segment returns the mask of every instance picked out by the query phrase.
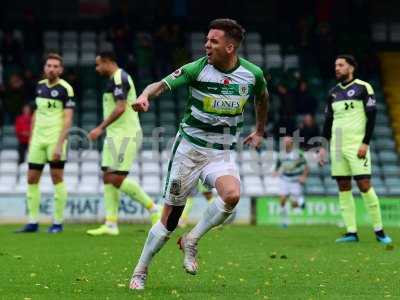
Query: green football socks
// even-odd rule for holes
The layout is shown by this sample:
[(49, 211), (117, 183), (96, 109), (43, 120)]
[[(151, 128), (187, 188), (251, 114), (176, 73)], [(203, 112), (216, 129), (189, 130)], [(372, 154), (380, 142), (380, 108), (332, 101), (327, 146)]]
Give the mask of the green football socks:
[(120, 187), (120, 190), (126, 194), (132, 199), (137, 201), (142, 204), (145, 208), (149, 210), (155, 205), (153, 201), (149, 196), (140, 186), (137, 182), (131, 179), (125, 178)]
[(64, 182), (59, 182), (58, 184), (54, 185), (54, 192), (55, 190), (54, 197), (54, 223), (57, 224), (62, 224), (64, 217), (64, 212), (67, 201), (68, 193), (67, 195), (67, 190), (65, 185)]
[(120, 198), (120, 194), (118, 189), (111, 184), (105, 184), (104, 187), (104, 198), (106, 217), (106, 222), (109, 222), (116, 223), (118, 219), (118, 215)]
[(365, 205), (370, 217), (375, 231), (378, 231), (383, 229), (381, 213), (379, 202), (379, 200), (373, 188), (372, 187), (365, 193), (361, 193), (361, 195), (364, 201)]
[(40, 193), (39, 186), (38, 184), (28, 184), (26, 197), (27, 195), (27, 202), (29, 218), (29, 223), (38, 223), (39, 210), (41, 197)]
[(352, 191), (340, 191), (339, 194), (339, 202), (342, 215), (345, 225), (347, 229), (347, 232), (352, 233), (358, 232), (357, 231), (356, 221), (355, 208), (355, 202), (353, 196)]

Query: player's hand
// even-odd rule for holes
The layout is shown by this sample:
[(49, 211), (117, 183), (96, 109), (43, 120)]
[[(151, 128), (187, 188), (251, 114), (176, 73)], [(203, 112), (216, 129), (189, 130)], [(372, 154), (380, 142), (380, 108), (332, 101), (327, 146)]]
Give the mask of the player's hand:
[(256, 132), (254, 132), (252, 133), (243, 140), (244, 144), (257, 148), (259, 148), (260, 147), (264, 137), (258, 133)]
[(319, 150), (318, 155), (319, 161), (319, 165), (322, 166), (325, 164), (326, 155), (326, 151), (325, 149), (321, 147)]
[(299, 179), (299, 183), (303, 185), (303, 183), (304, 185), (306, 181), (306, 177), (304, 176), (300, 176)]
[(61, 160), (62, 147), (57, 145), (55, 149), (54, 150), (52, 158), (52, 162), (53, 161), (57, 162)]
[(358, 151), (357, 155), (359, 159), (364, 159), (366, 156), (368, 149), (369, 146), (368, 145), (363, 143), (360, 147)]
[(132, 104), (132, 107), (135, 111), (140, 112), (147, 112), (149, 108), (149, 101), (147, 96), (144, 96), (143, 94), (139, 96), (134, 104)]
[(101, 127), (97, 127), (90, 131), (89, 135), (88, 133), (88, 138), (93, 141), (94, 141), (100, 136), (103, 134), (103, 129)]
[(271, 175), (273, 176), (271, 177), (276, 177), (280, 174), (276, 171), (273, 171)]

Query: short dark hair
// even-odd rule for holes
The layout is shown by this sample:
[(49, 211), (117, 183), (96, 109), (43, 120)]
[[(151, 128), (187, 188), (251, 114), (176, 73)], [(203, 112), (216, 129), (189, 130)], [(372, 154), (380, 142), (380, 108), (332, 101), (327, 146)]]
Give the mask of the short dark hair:
[(102, 59), (104, 60), (108, 60), (112, 62), (116, 62), (117, 60), (115, 53), (111, 51), (104, 51), (100, 52), (96, 55), (98, 56)]
[(243, 40), (245, 35), (245, 29), (235, 20), (227, 18), (220, 18), (214, 20), (210, 22), (209, 26), (209, 30), (214, 29), (216, 29), (224, 31), (227, 36), (235, 41), (238, 47)]
[(358, 66), (358, 64), (354, 56), (353, 55), (345, 54), (341, 54), (343, 55), (339, 55), (336, 57), (336, 61), (338, 59), (343, 59), (349, 64), (354, 67), (355, 70), (357, 70)]
[(46, 64), (49, 59), (54, 59), (59, 61), (62, 67), (63, 65), (63, 60), (62, 56), (57, 53), (48, 53), (45, 59), (45, 62)]

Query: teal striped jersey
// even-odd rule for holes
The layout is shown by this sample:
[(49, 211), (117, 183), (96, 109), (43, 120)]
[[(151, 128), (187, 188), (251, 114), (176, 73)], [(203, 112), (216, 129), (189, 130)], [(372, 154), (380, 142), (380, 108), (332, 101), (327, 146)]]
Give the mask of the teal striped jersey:
[(297, 149), (293, 149), (289, 152), (283, 151), (279, 152), (276, 164), (276, 169), (281, 175), (295, 179), (302, 175), (304, 171), (307, 164), (303, 151)]
[(244, 107), (247, 101), (252, 98), (261, 96), (266, 91), (266, 82), (263, 75), (263, 71), (257, 66), (242, 58), (238, 58), (238, 63), (234, 69), (228, 72), (223, 72), (212, 65), (208, 64), (207, 57), (203, 57), (180, 68), (162, 80), (172, 90), (182, 86), (188, 86), (188, 99), (184, 115), (180, 125), (180, 133), (189, 141), (200, 146), (220, 149), (233, 148), (237, 141), (243, 122), (243, 115)]

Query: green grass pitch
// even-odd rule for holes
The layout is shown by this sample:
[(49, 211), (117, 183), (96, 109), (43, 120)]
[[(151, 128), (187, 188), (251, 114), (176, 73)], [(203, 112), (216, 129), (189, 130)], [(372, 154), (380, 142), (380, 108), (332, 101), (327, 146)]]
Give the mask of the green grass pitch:
[(18, 227), (1, 225), (0, 230), (0, 299), (58, 299), (236, 299), (400, 299), (400, 252), (396, 246), (396, 242), (400, 240), (399, 228), (386, 229), (395, 242), (395, 248), (389, 251), (375, 241), (370, 228), (361, 228), (360, 233), (361, 242), (357, 244), (336, 245), (333, 241), (341, 234), (341, 229), (331, 226), (298, 226), (285, 229), (268, 226), (228, 226), (221, 230), (214, 230), (204, 237), (200, 244), (200, 271), (195, 277), (184, 273), (181, 263), (182, 255), (177, 249), (176, 240), (182, 230), (176, 232), (166, 246), (155, 258), (151, 267), (146, 290), (141, 292), (128, 291), (128, 286), (132, 268), (140, 253), (149, 225), (122, 225), (120, 237), (89, 237), (83, 233), (92, 226), (83, 225), (67, 225), (65, 232), (59, 235), (48, 235), (43, 227), (40, 234), (17, 235), (11, 232)]

